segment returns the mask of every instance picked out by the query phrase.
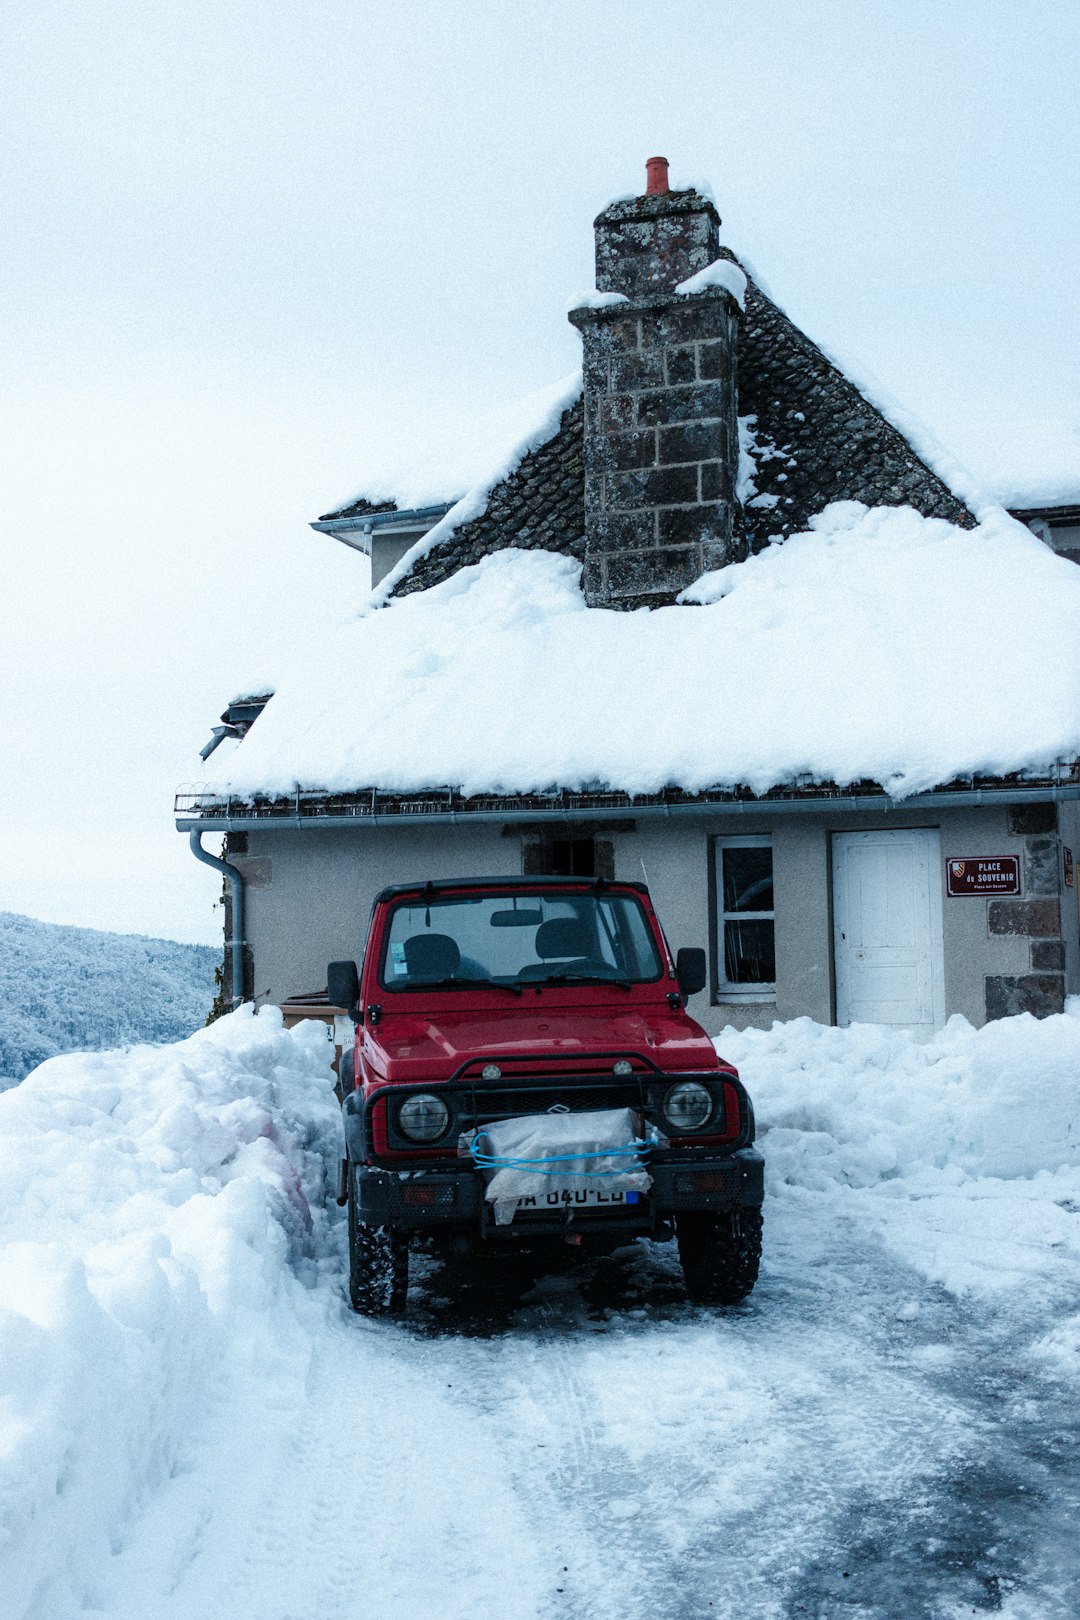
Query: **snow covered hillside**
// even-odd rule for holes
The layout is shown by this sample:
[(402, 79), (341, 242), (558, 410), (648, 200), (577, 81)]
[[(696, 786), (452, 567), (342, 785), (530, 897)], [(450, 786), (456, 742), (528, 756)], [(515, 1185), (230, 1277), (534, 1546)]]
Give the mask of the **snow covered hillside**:
[(582, 1262), (571, 1249), (539, 1269), (421, 1261), (404, 1323), (354, 1319), (344, 1306), (342, 1217), (329, 1197), (340, 1140), (325, 1030), (310, 1024), (285, 1033), (277, 1010), (242, 1011), (174, 1046), (52, 1058), (0, 1101), (0, 1592), (5, 1620), (64, 1620), (89, 1613), (115, 1620), (443, 1620), (496, 1614), (501, 1620), (846, 1617), (934, 1620), (991, 1612), (1008, 1620), (1063, 1620), (1076, 1614), (1077, 1382), (1080, 1359), (1080, 1000), (1059, 1018), (1013, 1018), (976, 1032), (957, 1018), (928, 1045), (879, 1028), (825, 1029), (806, 1020), (720, 1039), (756, 1098), (769, 1174), (763, 1278), (749, 1302), (728, 1311), (689, 1306), (670, 1250), (637, 1242), (607, 1261)]
[(25, 916), (0, 912), (0, 1088), (19, 1079), (47, 1058), (66, 1051), (104, 1048), (137, 1041), (176, 1041), (204, 1023), (214, 997), (214, 972), (222, 957), (216, 948), (44, 923)]

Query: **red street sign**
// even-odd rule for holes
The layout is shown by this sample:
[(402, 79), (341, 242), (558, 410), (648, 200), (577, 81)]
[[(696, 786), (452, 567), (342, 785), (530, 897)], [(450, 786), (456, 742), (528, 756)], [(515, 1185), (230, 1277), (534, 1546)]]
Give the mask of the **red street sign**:
[(990, 895), (1016, 895), (1020, 893), (1019, 860), (1017, 856), (981, 857), (949, 858), (946, 863), (947, 893), (952, 897)]

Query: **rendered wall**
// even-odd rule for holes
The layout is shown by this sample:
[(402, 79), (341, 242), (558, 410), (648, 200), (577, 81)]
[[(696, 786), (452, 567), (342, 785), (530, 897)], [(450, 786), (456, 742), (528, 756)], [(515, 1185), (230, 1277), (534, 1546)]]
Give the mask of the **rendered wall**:
[[(998, 1010), (1052, 1012), (1060, 1008), (1062, 986), (1054, 965), (1060, 938), (1054, 919), (1060, 898), (1051, 886), (1056, 860), (1043, 846), (1058, 843), (1057, 834), (1029, 836), (1013, 829), (1007, 807), (884, 815), (808, 813), (679, 822), (639, 822), (634, 832), (616, 839), (616, 876), (640, 879), (643, 862), (672, 947), (698, 944), (716, 953), (710, 925), (712, 841), (716, 836), (772, 835), (776, 916), (777, 998), (709, 1003), (707, 993), (695, 998), (691, 1011), (714, 1034), (726, 1025), (768, 1027), (773, 1021), (805, 1015), (827, 1024), (834, 1019), (831, 894), (831, 838), (834, 833), (905, 827), (937, 827), (940, 831), (946, 1017), (958, 1012), (978, 1026), (988, 1019), (988, 994), (1007, 1003)], [(1022, 889), (1017, 901), (946, 897), (943, 865), (947, 857), (1015, 855), (1021, 859)], [(1069, 890), (1059, 909), (1069, 959), (1079, 968), (1075, 900)], [(1031, 852), (1041, 857), (1036, 871)]]
[[(940, 828), (946, 1017), (959, 1012), (977, 1026), (1003, 1012), (1029, 1010), (1044, 1014), (1060, 1009), (1063, 994), (1080, 991), (1077, 891), (1060, 883), (1062, 844), (1080, 856), (1080, 814), (1074, 806), (1061, 806), (1056, 830), (1029, 818), (1003, 807), (873, 816), (812, 813), (583, 824), (581, 829), (614, 846), (615, 877), (648, 882), (671, 948), (702, 946), (714, 957), (717, 943), (711, 921), (713, 840), (719, 835), (770, 835), (773, 839), (778, 990), (775, 999), (712, 1003), (708, 990), (692, 1000), (691, 1012), (714, 1034), (728, 1024), (761, 1026), (804, 1015), (829, 1024), (834, 1018), (831, 897), (831, 838), (834, 833), (898, 827)], [(535, 829), (494, 824), (251, 832), (246, 855), (233, 856), (248, 878), (248, 935), (254, 959), (254, 990), (258, 1000), (276, 1000), (324, 985), (327, 960), (360, 955), (374, 893), (389, 883), (445, 877), (523, 873), (526, 846), (538, 837)], [(944, 864), (947, 857), (1013, 855), (1020, 857), (1023, 890), (1016, 900), (945, 896)]]
[(254, 959), (254, 991), (257, 1001), (279, 1002), (290, 995), (325, 987), (327, 961), (361, 957), (373, 897), (382, 887), (400, 882), (520, 871), (516, 848), (503, 841), (498, 824), (463, 828), (415, 827), (296, 831), (284, 829), (249, 833), (247, 856), (232, 857), (239, 868), (255, 873), (247, 888), (247, 932)]

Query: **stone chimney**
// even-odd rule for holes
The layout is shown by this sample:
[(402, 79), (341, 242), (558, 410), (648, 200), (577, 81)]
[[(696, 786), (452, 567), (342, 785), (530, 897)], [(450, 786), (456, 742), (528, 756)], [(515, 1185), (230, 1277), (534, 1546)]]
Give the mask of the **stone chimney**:
[(736, 374), (739, 271), (734, 264), (695, 291), (677, 292), (675, 288), (719, 259), (719, 217), (712, 203), (696, 191), (669, 192), (666, 159), (649, 159), (647, 192), (634, 200), (612, 204), (595, 220), (597, 297), (570, 312), (569, 318), (582, 334), (584, 354), (586, 506), (585, 594), (590, 604), (621, 608), (667, 602), (701, 574), (737, 558), (735, 485), (738, 457)]

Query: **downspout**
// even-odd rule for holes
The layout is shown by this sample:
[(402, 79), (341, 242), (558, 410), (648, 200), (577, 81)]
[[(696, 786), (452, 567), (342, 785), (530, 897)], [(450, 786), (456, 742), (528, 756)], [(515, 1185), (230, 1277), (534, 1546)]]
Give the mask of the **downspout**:
[(189, 842), (192, 853), (198, 860), (222, 873), (229, 882), (231, 890), (231, 925), (228, 943), (231, 951), (232, 979), (232, 999), (233, 1011), (244, 1002), (244, 962), (245, 932), (244, 881), (240, 870), (223, 859), (213, 856), (202, 847), (203, 830), (195, 829), (190, 832)]

